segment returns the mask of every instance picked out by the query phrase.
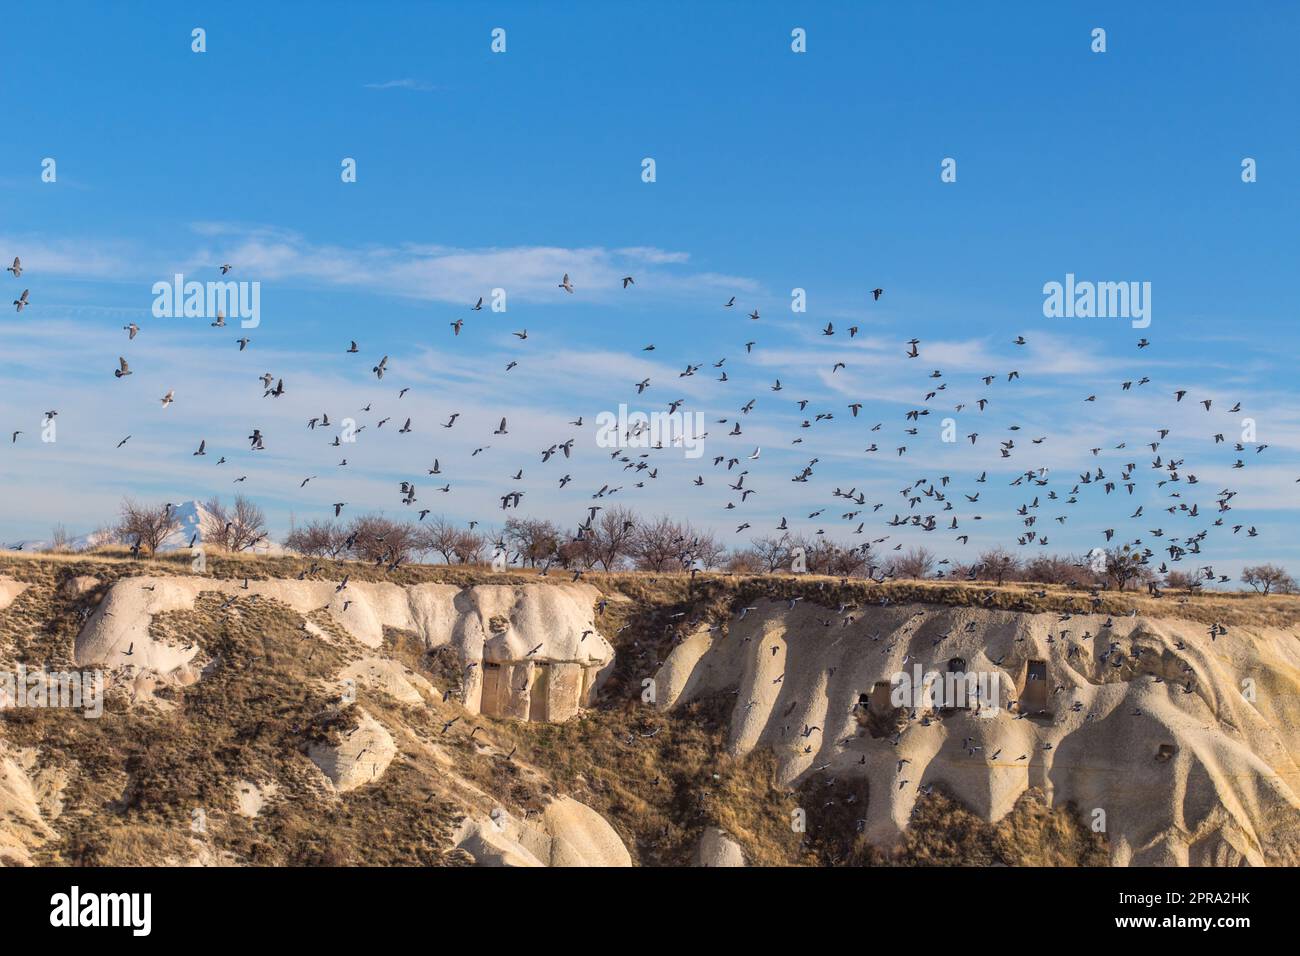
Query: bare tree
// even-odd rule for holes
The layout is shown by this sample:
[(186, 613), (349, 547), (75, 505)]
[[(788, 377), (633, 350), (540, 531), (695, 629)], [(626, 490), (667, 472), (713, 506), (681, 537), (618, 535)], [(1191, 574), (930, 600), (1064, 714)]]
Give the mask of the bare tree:
[(359, 560), (375, 563), (408, 561), (417, 548), (416, 535), (411, 525), (376, 515), (368, 515), (355, 518), (349, 527), (352, 555)]
[(679, 525), (667, 516), (662, 516), (652, 521), (643, 521), (636, 526), (629, 548), (630, 554), (639, 569), (655, 571), (678, 570), (682, 567), (684, 536)]
[(338, 522), (328, 521), (313, 521), (290, 532), (283, 542), (286, 547), (302, 555), (337, 558), (347, 550), (348, 533)]
[(771, 536), (751, 539), (752, 552), (759, 569), (770, 573), (774, 572), (779, 568), (788, 568), (791, 558), (790, 539), (788, 535), (777, 537)]
[(204, 542), (215, 544), (231, 552), (247, 551), (267, 536), (265, 529), (265, 517), (260, 507), (244, 496), (236, 494), (232, 508), (228, 509), (218, 497), (214, 497), (202, 506), (213, 517), (213, 527), (202, 530)]
[(511, 517), (506, 521), (503, 530), (503, 538), (519, 555), (521, 561), (528, 566), (533, 566), (555, 555), (561, 539), (561, 532), (552, 522), (541, 519)]
[(1178, 570), (1171, 570), (1165, 573), (1163, 584), (1165, 588), (1171, 590), (1198, 590), (1201, 586), (1200, 580), (1195, 574)]
[(226, 508), (220, 497), (214, 496), (200, 506), (207, 512), (211, 519), (210, 523), (200, 528), (204, 543), (230, 550), (234, 550), (227, 546), (231, 526)]
[(422, 554), (434, 553), (440, 555), (445, 563), (451, 564), (457, 555), (457, 546), (461, 532), (457, 527), (441, 516), (416, 527), (415, 534), (415, 549)]
[(1063, 557), (1056, 555), (1038, 555), (1023, 564), (1019, 572), (1020, 579), (1031, 583), (1057, 584), (1089, 587), (1098, 583), (1097, 576), (1092, 570), (1088, 562), (1082, 558)]
[(682, 563), (684, 567), (691, 567), (697, 564), (704, 569), (713, 569), (720, 565), (726, 553), (726, 549), (712, 532), (696, 530), (688, 523), (681, 529), (683, 540)]
[(50, 550), (56, 552), (61, 552), (67, 550), (69, 545), (69, 540), (67, 532), (62, 523), (56, 523), (52, 529)]
[(935, 566), (935, 555), (924, 547), (916, 547), (894, 558), (891, 564), (891, 571), (896, 577), (912, 579), (923, 579), (932, 574)]
[(1242, 580), (1260, 594), (1267, 595), (1272, 592), (1284, 594), (1293, 593), (1297, 587), (1295, 580), (1282, 567), (1272, 564), (1263, 564), (1243, 568)]
[(1124, 590), (1129, 581), (1140, 582), (1152, 576), (1150, 570), (1146, 565), (1142, 552), (1132, 549), (1128, 544), (1110, 549), (1105, 553), (1105, 575), (1110, 581), (1114, 582), (1120, 591)]
[(456, 533), (452, 549), (452, 553), (457, 562), (463, 564), (473, 564), (482, 563), (487, 549), (488, 542), (486, 536), (473, 529), (462, 529)]
[(815, 565), (818, 573), (846, 577), (853, 577), (865, 574), (870, 560), (869, 546), (845, 548), (823, 538), (814, 546), (813, 557), (810, 567)]
[(169, 505), (148, 506), (139, 504), (130, 498), (125, 498), (122, 503), (119, 520), (116, 530), (119, 539), (128, 544), (135, 545), (152, 556), (166, 540), (180, 529), (180, 523), (174, 516)]
[(590, 533), (586, 533), (560, 544), (557, 550), (557, 557), (561, 565), (566, 569), (577, 567), (589, 570), (595, 566), (599, 559), (597, 548)]
[(584, 539), (588, 541), (596, 562), (600, 563), (603, 570), (610, 571), (629, 555), (634, 538), (637, 522), (635, 514), (627, 507), (619, 506), (611, 509), (602, 511), (590, 530), (584, 533)]
[(993, 581), (1000, 586), (1008, 578), (1014, 578), (1019, 569), (1019, 559), (1000, 545), (983, 551), (978, 557), (974, 569), (974, 578)]
[(740, 574), (753, 574), (762, 573), (769, 570), (764, 559), (755, 548), (748, 548), (732, 552), (723, 565), (724, 569), (730, 572)]

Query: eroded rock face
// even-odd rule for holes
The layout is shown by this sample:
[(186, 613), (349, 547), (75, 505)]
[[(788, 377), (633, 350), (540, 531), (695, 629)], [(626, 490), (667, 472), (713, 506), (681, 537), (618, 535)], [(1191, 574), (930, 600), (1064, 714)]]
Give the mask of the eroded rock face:
[[(826, 609), (766, 601), (720, 636), (701, 631), (676, 646), (656, 676), (658, 706), (668, 708), (707, 694), (735, 692), (728, 746), (738, 756), (765, 745), (778, 755), (780, 784), (791, 785), (821, 766), (832, 776), (866, 775), (871, 786), (865, 833), (874, 844), (892, 845), (907, 824), (920, 787), (937, 784), (991, 823), (1001, 819), (1029, 787), (1041, 787), (1056, 805), (1073, 800), (1087, 825), (1103, 819), (1115, 864), (1300, 863), (1300, 642), (1288, 631), (1239, 627), (1211, 642), (1204, 625), (1175, 619), (1036, 614), (930, 606), (872, 607), (856, 610), (848, 626), (823, 627)], [(939, 710), (892, 707), (889, 682), (919, 662), (924, 671), (944, 672), (956, 661), (969, 673), (997, 675), (998, 707)]]
[(236, 810), (240, 815), (250, 819), (256, 818), (268, 801), (277, 791), (278, 787), (274, 781), (269, 781), (260, 785), (252, 781), (240, 779), (235, 781), (234, 785), (236, 805)]
[(631, 866), (631, 857), (618, 834), (600, 814), (572, 798), (561, 796), (551, 801), (538, 819), (522, 821), (501, 809), (494, 810), (487, 818), (466, 817), (455, 837), (456, 846), (471, 855), (478, 866), (571, 867), (578, 866), (622, 867)]
[(397, 752), (393, 738), (387, 729), (362, 709), (358, 708), (358, 724), (337, 744), (314, 744), (308, 748), (308, 756), (325, 775), (336, 791), (345, 792), (378, 780), (387, 769)]
[(367, 657), (352, 662), (340, 672), (339, 679), (343, 681), (353, 681), (360, 685), (365, 685), (382, 692), (403, 704), (418, 705), (425, 702), (425, 695), (434, 696), (438, 693), (425, 678), (391, 659), (375, 657)]
[[(79, 667), (97, 666), (172, 682), (192, 681), (198, 646), (170, 642), (150, 636), (150, 623), (157, 614), (192, 609), (201, 593), (209, 592), (246, 601), (274, 600), (304, 615), (323, 610), (342, 631), (368, 650), (381, 648), (385, 627), (416, 632), (428, 648), (454, 647), (463, 663), (461, 699), (470, 712), (528, 720), (564, 721), (590, 702), (612, 664), (613, 649), (596, 631), (594, 620), (595, 589), (585, 584), (482, 585), (468, 588), (432, 583), (404, 587), (389, 583), (353, 582), (341, 591), (330, 581), (267, 580), (243, 582), (194, 576), (126, 578), (114, 584), (79, 633), (73, 654)], [(362, 669), (346, 678), (379, 680), (406, 702), (416, 702), (401, 682), (411, 683), (409, 675), (378, 674)], [(322, 631), (310, 622), (307, 631), (324, 639)]]
[(596, 811), (569, 797), (561, 796), (550, 802), (543, 813), (543, 823), (551, 836), (551, 866), (590, 866), (631, 867), (630, 855), (614, 828)]
[(703, 867), (742, 867), (746, 866), (742, 848), (723, 831), (715, 826), (705, 827), (696, 852), (695, 865)]
[(0, 610), (9, 607), (17, 597), (23, 593), (31, 584), (0, 576)]
[(596, 631), (593, 607), (600, 594), (584, 583), (513, 586), (478, 586), (466, 590), (461, 600), (466, 610), (453, 629), (450, 643), (458, 643), (467, 662), (482, 661), (480, 666), (469, 669), (465, 682), (465, 706), (488, 715), (554, 722), (569, 719), (590, 702), (613, 661), (613, 649)]
[(63, 770), (52, 768), (36, 770), (37, 752), (31, 748), (12, 749), (0, 742), (0, 865), (30, 865), (32, 851), (58, 835), (50, 824), (58, 819), (63, 809), (63, 793), (68, 777)]

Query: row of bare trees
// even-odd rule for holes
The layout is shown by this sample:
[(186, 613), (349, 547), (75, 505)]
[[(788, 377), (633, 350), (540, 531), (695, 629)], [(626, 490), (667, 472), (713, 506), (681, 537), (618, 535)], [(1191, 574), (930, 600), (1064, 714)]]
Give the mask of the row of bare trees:
[[(877, 555), (868, 544), (847, 548), (823, 537), (789, 534), (752, 538), (748, 546), (730, 552), (714, 534), (667, 515), (643, 520), (627, 507), (617, 506), (595, 512), (591, 519), (571, 533), (546, 519), (511, 517), (495, 532), (437, 517), (425, 522), (404, 522), (378, 515), (364, 515), (345, 522), (318, 519), (294, 528), (284, 540), (285, 547), (304, 555), (375, 562), (431, 558), (449, 564), (481, 564), (493, 558), (525, 567), (549, 566), (608, 571), (634, 569), (660, 572), (696, 568), (751, 573), (794, 571), (848, 577), (923, 579), (939, 576), (952, 580), (1037, 583), (1089, 587), (1105, 584), (1120, 590), (1153, 582), (1169, 589), (1195, 590), (1203, 584), (1199, 573), (1174, 570), (1158, 575), (1144, 552), (1122, 545), (1091, 558), (1041, 554), (1025, 559), (1000, 546), (984, 550), (972, 562), (948, 565), (924, 547)], [(228, 505), (217, 497), (202, 504), (210, 517), (201, 529), (204, 544), (233, 552), (252, 550), (267, 537), (263, 510), (240, 494)], [(170, 505), (144, 505), (130, 498), (124, 500), (113, 533), (119, 541), (151, 555), (182, 529)], [(1271, 563), (1244, 568), (1241, 580), (1262, 594), (1295, 592), (1300, 589), (1285, 569)]]
[[(1040, 554), (1025, 560), (1000, 546), (987, 549), (969, 564), (952, 565), (945, 573), (937, 556), (922, 546), (892, 555), (874, 555), (869, 544), (847, 548), (823, 537), (785, 534), (752, 539), (749, 547), (729, 553), (715, 535), (664, 515), (645, 522), (624, 506), (601, 511), (571, 535), (547, 519), (509, 518), (496, 535), (437, 517), (425, 525), (405, 523), (374, 515), (359, 517), (346, 524), (318, 520), (292, 532), (284, 544), (299, 553), (373, 561), (409, 560), (416, 556), (435, 557), (449, 564), (478, 564), (496, 555), (508, 563), (532, 567), (555, 564), (565, 568), (664, 571), (698, 568), (754, 573), (792, 570), (846, 577), (924, 579), (936, 576), (1001, 584), (1007, 581), (1089, 587), (1105, 584), (1121, 590), (1153, 581), (1174, 589), (1195, 589), (1202, 583), (1196, 573), (1169, 571), (1160, 579), (1142, 552), (1124, 546), (1109, 549), (1099, 559)], [(221, 529), (215, 542), (230, 550), (245, 550), (263, 537), (261, 511), (241, 496), (228, 512), (218, 499), (205, 504)], [(1244, 570), (1243, 581), (1262, 593), (1293, 593), (1298, 586), (1282, 567), (1261, 564)], [(159, 523), (145, 521), (145, 542), (157, 540)]]
[[(696, 567), (745, 573), (802, 572), (848, 577), (873, 577), (879, 580), (943, 578), (1000, 583), (1011, 581), (1091, 587), (1106, 582), (1120, 589), (1155, 578), (1141, 554), (1117, 548), (1107, 554), (1103, 565), (1083, 558), (1040, 555), (1024, 561), (1002, 547), (987, 549), (974, 562), (948, 567), (924, 546), (891, 554), (876, 554), (869, 545), (845, 547), (822, 536), (787, 535), (753, 538), (748, 547), (729, 552), (713, 534), (666, 516), (644, 521), (625, 507), (602, 511), (572, 534), (544, 519), (510, 518), (497, 533), (461, 527), (440, 517), (416, 526), (369, 515), (346, 524), (328, 521), (313, 522), (294, 531), (285, 541), (287, 547), (304, 554), (372, 560), (426, 556), (451, 564), (478, 564), (499, 553), (507, 563), (530, 567), (550, 565), (579, 569), (670, 571)], [(1168, 587), (1178, 586), (1176, 577), (1170, 577)]]
[(1116, 547), (1095, 558), (1088, 556), (1069, 556), (1042, 554), (1023, 559), (1000, 545), (981, 552), (973, 562), (954, 564), (948, 576), (959, 580), (986, 581), (1001, 584), (1007, 581), (1041, 584), (1055, 584), (1079, 587), (1114, 586), (1119, 590), (1157, 580), (1157, 576), (1142, 552), (1123, 547)]
[(821, 536), (788, 535), (753, 538), (749, 547), (732, 552), (727, 563), (727, 569), (742, 573), (768, 573), (780, 571), (805, 571), (809, 573), (834, 575), (846, 577), (879, 575), (889, 573), (890, 561), (874, 556), (869, 545), (844, 547)]
[(727, 551), (713, 534), (666, 516), (641, 522), (628, 508), (616, 507), (600, 512), (572, 533), (546, 519), (511, 517), (496, 531), (459, 526), (440, 517), (417, 523), (398, 522), (378, 516), (362, 516), (346, 523), (327, 520), (313, 521), (294, 529), (284, 541), (285, 546), (304, 555), (372, 560), (384, 555), (406, 559), (420, 555), (451, 564), (479, 564), (496, 556), (508, 563), (529, 567), (555, 565), (567, 568), (614, 570), (629, 568), (658, 571), (679, 570), (690, 567), (715, 568), (722, 566)]

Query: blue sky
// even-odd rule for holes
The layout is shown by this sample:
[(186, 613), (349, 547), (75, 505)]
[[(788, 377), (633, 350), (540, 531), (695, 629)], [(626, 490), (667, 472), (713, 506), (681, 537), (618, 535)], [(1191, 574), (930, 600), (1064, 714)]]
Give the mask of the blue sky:
[[(835, 487), (858, 486), (884, 515), (907, 510), (897, 491), (916, 478), (991, 476), (979, 507), (957, 509), (973, 539), (867, 526), (958, 559), (980, 544), (1015, 540), (1022, 490), (1001, 487), (1020, 470), (1047, 465), (1063, 494), (1083, 468), (1140, 462), (1133, 499), (1083, 497), (1053, 529), (1050, 551), (1084, 551), (1110, 526), (1153, 545), (1210, 525), (1181, 515), (1129, 521), (1131, 501), (1157, 513), (1171, 502), (1138, 452), (1158, 426), (1173, 429), (1165, 449), (1204, 477), (1182, 498), (1214, 513), (1214, 490), (1238, 489), (1226, 522), (1257, 526), (1257, 538), (1213, 528), (1203, 561), (1226, 569), (1270, 558), (1300, 571), (1294, 508), (1300, 441), (1293, 364), (1297, 124), (1296, 7), (1126, 4), (582, 4), (234, 4), (33, 5), (9, 12), (16, 37), (3, 69), (10, 135), (0, 155), (0, 256), (23, 255), (31, 306), (8, 317), (0, 425), (26, 433), (1, 451), (0, 538), (45, 537), (56, 519), (79, 532), (109, 519), (122, 494), (178, 500), (244, 490), (265, 505), (278, 531), (334, 502), (401, 515), (397, 481), (420, 478), (420, 508), (495, 523), (500, 493), (527, 488), (523, 511), (573, 524), (601, 484), (624, 484), (623, 504), (687, 516), (738, 543), (780, 520), (842, 537)], [(659, 478), (638, 489), (595, 443), (591, 419), (623, 402), (650, 412), (680, 397), (711, 420), (705, 463), (664, 459)], [(234, 329), (150, 316), (151, 284), (176, 272), (207, 281), (222, 261), (262, 287), (262, 323), (239, 354)], [(1065, 277), (1152, 283), (1152, 326), (1138, 332), (1122, 319), (1045, 319), (1041, 286)], [(353, 414), (371, 425), (343, 468), (306, 419)], [(937, 368), (949, 386), (900, 461), (862, 452), (872, 439), (891, 455)], [(763, 447), (746, 481), (759, 492), (736, 509), (712, 454), (744, 455)], [(564, 491), (536, 452), (573, 436), (578, 450)], [(988, 410), (955, 414), (959, 433), (980, 432), (978, 445), (940, 443), (937, 420), (982, 396)], [(1249, 413), (1267, 450), (1214, 448), (1212, 434), (1236, 440)], [(465, 309), (496, 286), (509, 292), (506, 315)], [(39, 442), (41, 410), (59, 408), (58, 442)], [(423, 472), (437, 456), (454, 490), (439, 495)], [(268, 434), (268, 453), (250, 456), (241, 438), (254, 426)], [(805, 430), (794, 398), (836, 417)], [(284, 377), (285, 397), (262, 399), (258, 375)], [(754, 397), (742, 438), (724, 438), (741, 405)], [(519, 424), (480, 457), (501, 413)], [(813, 456), (821, 459), (811, 484), (788, 481)], [(121, 353), (137, 373), (118, 382), (110, 373)], [(340, 182), (342, 158), (357, 159), (358, 182)], [(790, 51), (792, 28), (807, 29), (807, 53)], [(807, 290), (807, 313), (790, 312), (792, 288)], [(1241, 182), (1242, 158), (1258, 161), (1258, 182)], [(190, 51), (192, 28), (207, 30), (207, 53)], [(57, 183), (40, 181), (42, 158), (57, 160)], [(1092, 28), (1107, 30), (1107, 52), (1090, 52)], [(997, 456), (996, 441), (1019, 436), (1012, 460)], [(489, 51), (494, 27), (507, 30), (507, 52)], [(957, 182), (939, 181), (944, 158), (957, 160)], [(657, 182), (641, 182), (642, 158), (655, 158)], [(368, 372), (383, 353), (391, 357), (383, 383)], [(1117, 383), (1147, 375), (1151, 384), (1124, 394)], [(920, 360), (902, 356), (909, 338), (922, 339)], [(130, 344), (120, 327), (133, 320), (144, 329)], [(389, 433), (410, 414), (412, 434)], [(555, 288), (567, 270), (576, 293)], [(189, 455), (203, 437), (209, 458)]]

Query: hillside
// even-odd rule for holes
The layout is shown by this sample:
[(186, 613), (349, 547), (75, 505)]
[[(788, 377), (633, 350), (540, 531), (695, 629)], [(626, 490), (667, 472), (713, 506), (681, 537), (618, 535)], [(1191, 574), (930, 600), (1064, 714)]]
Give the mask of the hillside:
[[(0, 556), (0, 670), (105, 671), (103, 716), (63, 706), (0, 710), (0, 857), (11, 864), (433, 864), (616, 865), (1293, 864), (1300, 860), (1300, 598), (1219, 593), (1160, 597), (1038, 588), (762, 576), (539, 573), (411, 565), (397, 570), (284, 556), (210, 556), (202, 576), (183, 553), (137, 562), (119, 554)], [(997, 676), (996, 698), (975, 705), (895, 707), (880, 686), (916, 665)]]

